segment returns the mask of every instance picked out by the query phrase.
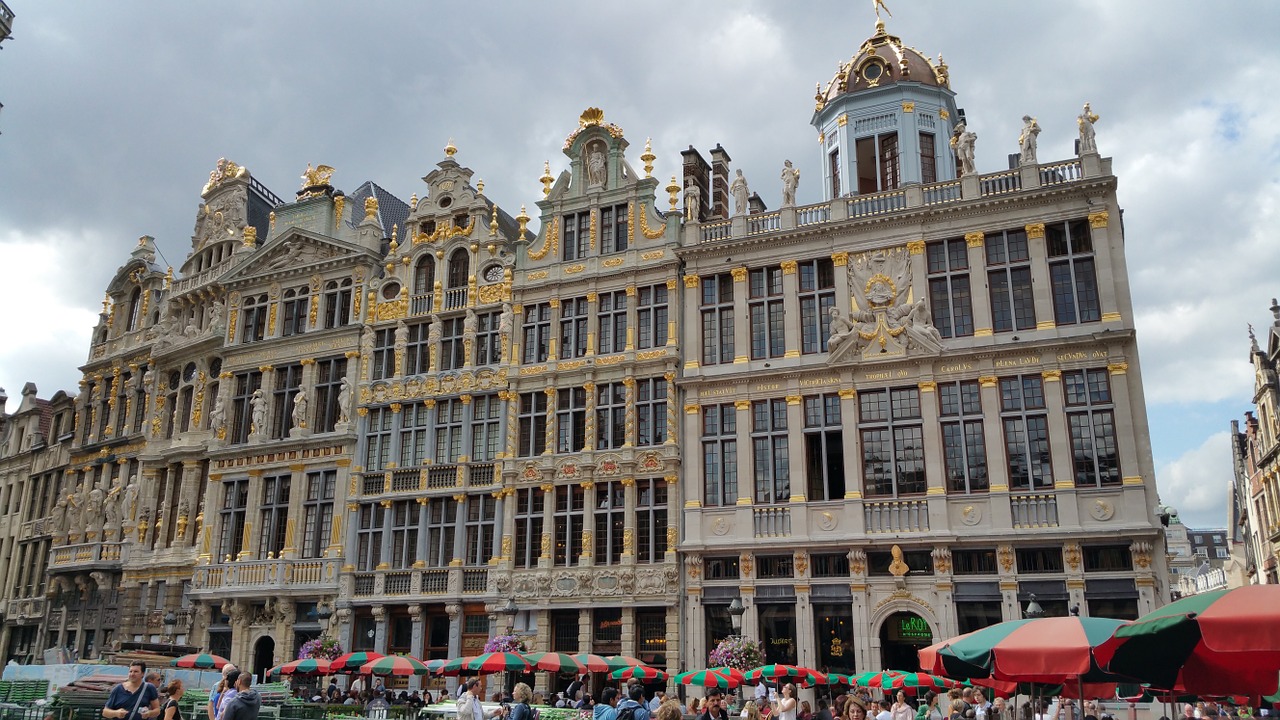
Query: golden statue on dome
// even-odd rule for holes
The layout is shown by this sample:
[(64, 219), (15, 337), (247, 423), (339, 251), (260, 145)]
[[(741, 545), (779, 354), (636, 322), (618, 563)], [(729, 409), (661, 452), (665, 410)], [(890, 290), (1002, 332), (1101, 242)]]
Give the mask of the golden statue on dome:
[(313, 169), (310, 162), (301, 177), (303, 181), (302, 186), (303, 189), (328, 185), (331, 177), (335, 170), (333, 167), (322, 164)]
[(883, 0), (873, 0), (873, 7), (878, 21), (880, 21), (880, 12), (882, 8), (889, 17), (893, 17), (891, 12)]

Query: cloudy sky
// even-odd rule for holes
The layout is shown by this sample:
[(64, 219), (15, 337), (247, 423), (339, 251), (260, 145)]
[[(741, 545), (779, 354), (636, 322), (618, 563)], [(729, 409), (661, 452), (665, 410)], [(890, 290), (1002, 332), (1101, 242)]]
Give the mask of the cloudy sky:
[[(815, 81), (825, 83), (873, 30), (872, 2), (478, 2), (474, 3), (281, 1), (55, 3), (44, 0), (6, 0), (18, 18), (0, 59), (0, 385), (16, 397), (25, 381), (35, 381), (44, 397), (75, 386), (105, 285), (142, 234), (154, 235), (167, 261), (178, 266), (187, 253), (201, 188), (221, 155), (242, 164), (280, 196), (292, 195), (308, 162), (335, 166), (334, 183), (348, 192), (368, 178), (407, 199), (453, 138), (461, 161), (486, 181), (486, 194), (513, 213), (539, 198), (542, 163), (549, 158), (554, 174), (567, 165), (559, 146), (585, 107), (598, 106), (628, 133), (635, 167), (646, 137), (652, 137), (659, 178), (678, 172), (679, 149), (722, 144), (770, 205), (778, 205), (777, 170), (788, 157), (803, 171), (799, 203), (818, 201), (819, 150), (810, 121)], [(979, 171), (1005, 168), (1024, 113), (1039, 117), (1041, 160), (1068, 158), (1075, 135), (1074, 118), (1086, 99), (1101, 116), (1097, 142), (1118, 173), (1152, 437), (1162, 495), (1193, 526), (1223, 526), (1230, 469), (1227, 429), (1251, 405), (1246, 326), (1270, 327), (1270, 297), (1280, 294), (1280, 184), (1279, 3), (1266, 0), (1214, 3), (1167, 0), (986, 1), (890, 0), (889, 30), (932, 57), (942, 52), (977, 141)]]

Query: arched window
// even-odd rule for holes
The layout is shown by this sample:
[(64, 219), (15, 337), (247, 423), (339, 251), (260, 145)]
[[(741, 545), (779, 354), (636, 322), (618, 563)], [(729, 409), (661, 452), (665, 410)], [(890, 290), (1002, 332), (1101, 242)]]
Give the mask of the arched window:
[(466, 287), (469, 273), (470, 262), (467, 250), (460, 248), (453, 252), (449, 259), (448, 272), (448, 288), (454, 288)]
[(136, 286), (130, 295), (128, 309), (128, 319), (126, 332), (132, 331), (138, 328), (138, 322), (141, 305), (141, 288)]
[(432, 293), (434, 285), (435, 263), (434, 258), (429, 255), (424, 255), (419, 261), (415, 268), (414, 275), (413, 294), (420, 295)]

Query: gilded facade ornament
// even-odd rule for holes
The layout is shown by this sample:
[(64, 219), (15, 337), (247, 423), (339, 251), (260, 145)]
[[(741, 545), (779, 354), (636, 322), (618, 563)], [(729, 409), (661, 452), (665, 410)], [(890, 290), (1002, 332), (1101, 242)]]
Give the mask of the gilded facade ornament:
[[(669, 195), (670, 211), (675, 212), (677, 209), (680, 186), (676, 179), (676, 175), (672, 175), (671, 179), (668, 185), (665, 189)], [(642, 211), (642, 223), (644, 221)]]
[(647, 221), (647, 205), (642, 202), (639, 207), (639, 222), (641, 231), (644, 237), (651, 240), (661, 238), (665, 233), (665, 226), (660, 226), (657, 228), (651, 228)]
[(794, 260), (788, 260), (780, 263), (781, 268), (784, 275), (792, 275), (796, 274), (798, 266), (798, 262)]
[[(553, 219), (551, 224), (546, 233), (542, 247), (536, 251), (531, 247), (527, 249), (527, 255), (532, 260), (541, 260), (546, 257), (549, 253), (555, 253), (558, 249), (560, 230), (560, 220), (558, 216)], [(528, 218), (522, 205), (521, 214), (527, 223)]]
[(1015, 556), (1012, 546), (1008, 545), (1000, 545), (997, 549), (997, 560), (1004, 573), (1009, 573), (1013, 571)]
[[(311, 188), (315, 188), (328, 185), (335, 168), (322, 164), (319, 165), (313, 169), (310, 162), (301, 177), (302, 180), (301, 189), (305, 191)], [(316, 192), (306, 193), (300, 196), (302, 198), (309, 197)]]
[(1090, 213), (1088, 216), (1091, 228), (1095, 229), (1099, 229), (1108, 227), (1109, 219), (1109, 212), (1105, 211), (1099, 211), (1094, 213)]
[(909, 566), (904, 562), (903, 553), (899, 545), (893, 545), (891, 549), (892, 562), (889, 567), (889, 572), (895, 577), (901, 578), (905, 576), (910, 570)]
[(652, 178), (652, 172), (656, 158), (651, 147), (651, 138), (646, 138), (644, 153), (640, 156), (645, 172), (645, 178)]
[(1122, 375), (1127, 373), (1128, 366), (1127, 362), (1108, 363), (1107, 368), (1111, 375)]
[(1070, 572), (1076, 572), (1081, 562), (1081, 548), (1079, 543), (1071, 542), (1064, 545), (1063, 551), (1064, 563)]
[(735, 283), (740, 282), (746, 282), (748, 275), (748, 269), (745, 267), (735, 267), (730, 270)]
[(922, 255), (925, 248), (925, 243), (923, 240), (907, 241), (906, 246), (911, 255)]
[(550, 172), (549, 161), (544, 161), (544, 170), (543, 175), (539, 178), (539, 182), (543, 184), (543, 190), (544, 198), (549, 196), (554, 179)]
[(208, 183), (202, 188), (202, 195), (206, 194), (228, 180), (245, 176), (248, 172), (247, 169), (223, 158), (220, 158), (214, 170), (210, 172)]
[[(985, 246), (985, 233), (981, 231), (976, 231), (974, 232), (966, 233), (964, 237), (966, 241), (967, 246), (971, 248), (979, 248)], [(1041, 226), (1041, 232), (1043, 237), (1043, 226)]]
[(364, 200), (365, 220), (375, 219), (379, 208), (379, 204), (376, 197), (370, 197)]

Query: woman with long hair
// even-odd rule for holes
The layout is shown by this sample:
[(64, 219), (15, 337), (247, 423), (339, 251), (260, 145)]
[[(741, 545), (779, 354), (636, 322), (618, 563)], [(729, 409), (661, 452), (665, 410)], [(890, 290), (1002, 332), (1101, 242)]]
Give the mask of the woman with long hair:
[(776, 714), (777, 720), (797, 720), (797, 714), (798, 710), (795, 685), (791, 683), (786, 683), (782, 688), (781, 695), (776, 702)]

